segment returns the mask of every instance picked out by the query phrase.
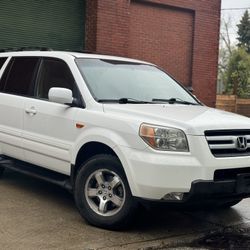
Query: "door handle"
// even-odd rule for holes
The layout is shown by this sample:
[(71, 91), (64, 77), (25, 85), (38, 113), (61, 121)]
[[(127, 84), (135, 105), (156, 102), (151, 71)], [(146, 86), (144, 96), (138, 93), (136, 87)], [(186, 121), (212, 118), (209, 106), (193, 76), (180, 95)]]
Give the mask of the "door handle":
[(31, 116), (36, 115), (37, 112), (34, 107), (29, 108), (25, 109), (25, 113), (31, 115)]

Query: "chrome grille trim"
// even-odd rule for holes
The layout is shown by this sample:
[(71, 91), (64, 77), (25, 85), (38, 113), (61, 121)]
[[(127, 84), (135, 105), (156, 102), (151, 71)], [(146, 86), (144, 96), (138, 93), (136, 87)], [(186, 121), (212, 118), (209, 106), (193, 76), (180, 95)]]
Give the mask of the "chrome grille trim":
[[(237, 149), (237, 140), (238, 136), (207, 136), (206, 138), (209, 144), (210, 149)], [(222, 144), (214, 144), (210, 142), (220, 142), (222, 141), (228, 141), (228, 143)], [(246, 135), (248, 136), (245, 136), (248, 141), (247, 146), (250, 147), (250, 135)]]
[[(212, 154), (216, 157), (229, 157), (246, 156), (250, 156), (250, 131), (248, 130), (224, 130), (220, 131), (205, 131), (205, 136)], [(245, 140), (245, 144), (247, 148), (240, 149), (238, 143), (239, 145), (239, 136), (242, 140), (242, 136)]]

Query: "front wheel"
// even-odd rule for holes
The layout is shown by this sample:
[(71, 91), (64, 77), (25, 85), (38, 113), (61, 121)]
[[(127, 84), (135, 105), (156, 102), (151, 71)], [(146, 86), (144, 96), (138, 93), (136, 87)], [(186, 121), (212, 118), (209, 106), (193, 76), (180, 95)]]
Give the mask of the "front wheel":
[(136, 211), (136, 204), (133, 198), (124, 172), (120, 162), (116, 157), (109, 155), (98, 155), (93, 157), (81, 166), (80, 170), (77, 175), (75, 185), (75, 199), (76, 205), (80, 213), (89, 223), (99, 227), (110, 229), (120, 229), (125, 227), (130, 223), (132, 218)]

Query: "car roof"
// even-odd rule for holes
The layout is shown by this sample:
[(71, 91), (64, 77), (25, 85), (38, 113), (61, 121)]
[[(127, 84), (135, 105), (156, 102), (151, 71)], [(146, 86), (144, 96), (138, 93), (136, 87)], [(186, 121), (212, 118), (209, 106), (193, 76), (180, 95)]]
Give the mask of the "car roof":
[(56, 57), (60, 57), (68, 55), (77, 58), (89, 58), (100, 59), (113, 60), (129, 62), (148, 64), (152, 65), (151, 63), (139, 60), (124, 57), (108, 55), (100, 54), (96, 54), (80, 52), (62, 51), (39, 51), (33, 50), (35, 51), (16, 51), (0, 52), (0, 57), (9, 57), (16, 56), (14, 57), (25, 56), (36, 56), (47, 57), (51, 56)]

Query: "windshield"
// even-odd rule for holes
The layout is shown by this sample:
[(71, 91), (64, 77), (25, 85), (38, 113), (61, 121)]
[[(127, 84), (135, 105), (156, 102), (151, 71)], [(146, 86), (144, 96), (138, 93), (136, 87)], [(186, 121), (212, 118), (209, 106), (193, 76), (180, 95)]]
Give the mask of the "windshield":
[(164, 72), (154, 66), (145, 64), (122, 61), (98, 59), (93, 59), (77, 58), (76, 62), (80, 71), (88, 86), (92, 94), (97, 101), (117, 101), (126, 99), (127, 100), (133, 100), (139, 102), (150, 102), (154, 103), (165, 102), (169, 102), (169, 100), (178, 100), (185, 104), (197, 104), (196, 100), (174, 80)]

